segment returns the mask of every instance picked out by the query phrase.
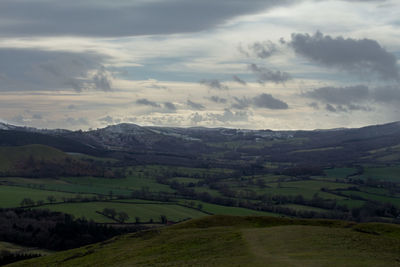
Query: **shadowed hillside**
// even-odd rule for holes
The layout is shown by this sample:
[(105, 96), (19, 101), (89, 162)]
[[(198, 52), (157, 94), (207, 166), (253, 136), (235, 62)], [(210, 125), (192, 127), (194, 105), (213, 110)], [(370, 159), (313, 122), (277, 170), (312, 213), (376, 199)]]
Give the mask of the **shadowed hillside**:
[(149, 230), (117, 237), (108, 241), (31, 260), (20, 262), (10, 266), (194, 266), (344, 266), (398, 266), (400, 262), (400, 227), (395, 225), (374, 223), (364, 224), (357, 224), (350, 222), (323, 220), (307, 220), (261, 217), (211, 216), (190, 221), (166, 228)]

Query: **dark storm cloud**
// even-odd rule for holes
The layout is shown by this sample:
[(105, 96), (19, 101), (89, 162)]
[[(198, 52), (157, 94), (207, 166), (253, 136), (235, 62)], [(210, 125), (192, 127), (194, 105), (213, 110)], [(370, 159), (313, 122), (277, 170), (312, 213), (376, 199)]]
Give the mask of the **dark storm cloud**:
[(278, 99), (273, 97), (272, 95), (263, 93), (265, 94), (262, 94), (253, 98), (253, 105), (259, 108), (278, 109), (287, 109), (289, 108), (288, 104)]
[(314, 35), (292, 33), (291, 40), (288, 45), (293, 48), (296, 53), (312, 61), (328, 67), (334, 67), (341, 70), (359, 73), (368, 75), (372, 73), (377, 75), (379, 78), (400, 81), (399, 69), (396, 63), (397, 60), (395, 55), (385, 50), (377, 41), (369, 39), (360, 39), (344, 38), (340, 36), (335, 38), (317, 31)]
[[(0, 71), (1, 75), (0, 80), (0, 91), (20, 91), (43, 90), (64, 90), (73, 89), (79, 92), (86, 90), (100, 90), (107, 91), (111, 90), (111, 83), (110, 78), (111, 76), (102, 64), (109, 59), (108, 57), (94, 53), (80, 53), (53, 51), (46, 51), (30, 49), (20, 49), (0, 48)], [(90, 74), (95, 70), (95, 74)]]
[(157, 107), (161, 107), (158, 103), (151, 101), (145, 98), (140, 99), (136, 100), (136, 104), (138, 104), (148, 106)]
[(257, 76), (259, 82), (262, 83), (270, 82), (278, 84), (280, 83), (284, 83), (291, 79), (291, 77), (288, 73), (279, 71), (280, 70), (274, 71), (270, 70), (266, 68), (257, 66), (256, 64), (251, 64), (247, 67)]
[(236, 75), (232, 75), (234, 76), (232, 77), (234, 81), (242, 85), (246, 85), (247, 84), (246, 81), (243, 80)]
[(201, 110), (205, 109), (204, 105), (203, 105), (199, 103), (194, 102), (190, 100), (187, 100), (187, 105), (191, 108), (195, 110)]
[(206, 80), (201, 80), (200, 83), (212, 89), (227, 90), (229, 89), (229, 87), (223, 84), (218, 80), (217, 79), (213, 79), (209, 80), (205, 79)]
[(255, 0), (243, 1), (239, 0), (221, 1), (208, 0), (196, 1), (181, 0), (147, 1), (122, 0), (112, 1), (99, 0), (63, 1), (39, 0), (1, 0), (0, 5), (0, 34), (10, 36), (52, 36), (56, 35), (81, 36), (124, 36), (179, 33), (200, 31), (214, 27), (234, 17), (247, 14), (258, 13), (273, 7), (291, 4), (296, 0)]

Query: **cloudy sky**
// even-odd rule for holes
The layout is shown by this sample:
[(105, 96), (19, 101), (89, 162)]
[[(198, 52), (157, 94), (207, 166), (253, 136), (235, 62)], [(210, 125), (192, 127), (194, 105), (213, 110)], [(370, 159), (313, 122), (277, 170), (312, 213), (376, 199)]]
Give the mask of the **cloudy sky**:
[(400, 17), (400, 1), (396, 0), (211, 0), (27, 0), (0, 0), (0, 122), (46, 128), (90, 129), (125, 122), (143, 125), (174, 126), (196, 126), (265, 129), (311, 129), (364, 126), (400, 120)]

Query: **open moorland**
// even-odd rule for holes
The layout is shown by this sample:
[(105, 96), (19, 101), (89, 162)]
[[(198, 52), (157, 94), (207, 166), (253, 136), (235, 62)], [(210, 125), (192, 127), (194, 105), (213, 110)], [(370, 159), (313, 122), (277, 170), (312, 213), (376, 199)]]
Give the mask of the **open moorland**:
[(80, 248), (57, 253), (47, 256), (17, 263), (10, 266), (267, 266), (324, 266), (397, 266), (400, 262), (400, 227), (396, 225), (373, 223), (356, 224), (342, 221), (285, 219), (286, 218), (257, 217), (213, 216), (182, 223), (166, 228), (149, 230), (137, 233), (120, 236), (104, 242)]

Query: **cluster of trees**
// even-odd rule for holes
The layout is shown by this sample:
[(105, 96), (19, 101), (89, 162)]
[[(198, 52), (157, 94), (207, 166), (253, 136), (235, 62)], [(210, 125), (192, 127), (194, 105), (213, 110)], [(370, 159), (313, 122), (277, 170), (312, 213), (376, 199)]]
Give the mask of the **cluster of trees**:
[(58, 212), (51, 212), (47, 210), (6, 209), (0, 209), (0, 240), (17, 244), (33, 247), (37, 247), (55, 250), (61, 250), (73, 248), (105, 240), (117, 235), (127, 232), (133, 232), (146, 228), (142, 226), (121, 227), (117, 228), (105, 225), (98, 224), (84, 219), (79, 219), (75, 220), (71, 215), (65, 214)]
[[(219, 183), (215, 181), (207, 185), (211, 188), (218, 190), (224, 197), (215, 197), (206, 192), (198, 193), (188, 185), (174, 181), (169, 183), (170, 187), (176, 190), (178, 194), (193, 199), (197, 199), (206, 202), (228, 206), (242, 207), (257, 210), (268, 211), (297, 217), (308, 218), (318, 218), (347, 219), (361, 221), (365, 221), (372, 218), (385, 217), (395, 219), (400, 215), (400, 210), (390, 203), (368, 202), (361, 208), (348, 209), (346, 205), (340, 205), (334, 200), (325, 199), (316, 194), (310, 199), (306, 199), (301, 195), (294, 196), (286, 195), (268, 195), (266, 194), (260, 195), (252, 190), (243, 190), (239, 193), (230, 189), (228, 185), (223, 183)], [(283, 204), (296, 204), (320, 208), (326, 210), (320, 212), (299, 210), (281, 206)], [(310, 174), (315, 171), (317, 174), (318, 168), (294, 169), (297, 174), (302, 173), (306, 173)], [(383, 182), (371, 182), (378, 186), (387, 186), (391, 183)], [(255, 185), (261, 187), (266, 186), (263, 182), (259, 183), (256, 179)], [(366, 200), (360, 197), (354, 196), (353, 199), (357, 199)], [(321, 191), (329, 191), (328, 189), (322, 188)], [(334, 194), (341, 194), (335, 191)], [(168, 179), (163, 181), (168, 183)], [(257, 200), (257, 202), (253, 201), (248, 200)]]
[[(124, 223), (125, 222), (130, 218), (128, 214), (127, 213), (122, 211), (118, 212), (113, 208), (105, 208), (100, 212), (99, 213), (116, 221), (120, 223)], [(167, 216), (163, 215), (160, 215), (160, 223), (165, 224), (169, 223), (168, 222)], [(142, 224), (147, 222), (142, 222), (140, 217), (135, 217), (135, 224)], [(146, 223), (150, 223), (150, 224), (154, 223), (154, 220), (152, 218)]]
[(130, 217), (129, 216), (127, 213), (122, 211), (118, 212), (113, 208), (104, 208), (100, 213), (105, 216), (117, 221), (121, 223), (123, 223), (127, 221)]
[(20, 207), (25, 207), (41, 206), (47, 203), (53, 203), (57, 202), (57, 201), (66, 203), (73, 202), (84, 202), (103, 201), (109, 199), (113, 199), (112, 191), (109, 192), (112, 192), (108, 195), (98, 195), (89, 197), (85, 196), (77, 195), (74, 197), (62, 197), (61, 200), (52, 195), (47, 196), (46, 198), (47, 202), (44, 201), (46, 200), (39, 200), (35, 201), (28, 197), (22, 199), (20, 203)]

